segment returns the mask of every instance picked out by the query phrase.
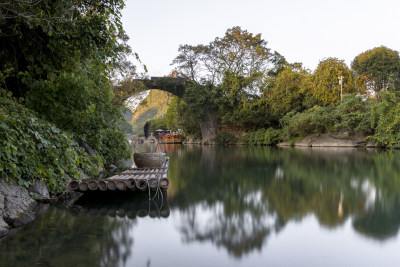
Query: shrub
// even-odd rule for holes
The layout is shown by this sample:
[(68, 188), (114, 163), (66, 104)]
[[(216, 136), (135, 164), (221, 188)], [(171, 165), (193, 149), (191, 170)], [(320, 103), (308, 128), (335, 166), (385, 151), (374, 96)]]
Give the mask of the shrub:
[(372, 125), (376, 126), (375, 131), (373, 138), (382, 144), (388, 147), (400, 147), (400, 105), (398, 97), (393, 93), (380, 93), (381, 102), (374, 106), (372, 114)]
[[(60, 129), (70, 133), (78, 143), (85, 141), (95, 150), (100, 153), (106, 164), (111, 164), (110, 159), (119, 159), (129, 157), (129, 152), (124, 144), (127, 142), (122, 134), (119, 133), (118, 127), (123, 118), (118, 108), (112, 106), (110, 102), (110, 91), (107, 85), (97, 83), (82, 71), (80, 73), (78, 68), (75, 72), (63, 72), (56, 76), (51, 77), (49, 80), (38, 80), (33, 83), (32, 88), (27, 95), (26, 103), (27, 107), (35, 111), (44, 119), (54, 124)], [(106, 145), (121, 143), (118, 150)], [(108, 140), (111, 135), (115, 138), (112, 143)]]
[(372, 118), (371, 109), (371, 101), (364, 101), (361, 96), (345, 95), (335, 108), (332, 115), (335, 119), (334, 130), (348, 129), (352, 129), (366, 133), (373, 133), (373, 128), (371, 123)]
[(226, 145), (232, 144), (236, 143), (238, 139), (232, 135), (228, 133), (219, 133), (221, 134), (217, 134), (212, 140), (213, 141), (217, 143), (217, 144)]
[(254, 145), (272, 145), (277, 144), (280, 140), (281, 142), (280, 134), (280, 130), (275, 129), (271, 128), (266, 129), (268, 130), (262, 129), (260, 129), (254, 132), (250, 132), (248, 133), (240, 139), (243, 142), (247, 144)]
[(301, 113), (297, 113), (291, 112), (286, 115), (281, 121), (283, 127), (282, 132), (282, 138), (285, 140), (290, 140), (297, 137), (305, 137), (312, 134), (320, 133), (324, 133), (329, 131), (333, 129), (334, 125), (334, 118), (332, 115), (334, 110), (332, 106), (324, 107), (316, 106), (306, 111)]

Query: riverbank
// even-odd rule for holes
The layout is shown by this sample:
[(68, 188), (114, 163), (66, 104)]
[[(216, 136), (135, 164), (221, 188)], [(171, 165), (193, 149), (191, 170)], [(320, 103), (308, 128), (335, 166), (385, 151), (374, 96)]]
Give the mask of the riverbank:
[[(359, 147), (378, 148), (382, 148), (382, 145), (371, 139), (368, 135), (351, 131), (345, 131), (341, 130), (343, 131), (339, 131), (322, 134), (315, 134), (302, 138), (297, 138), (296, 140), (288, 141), (277, 142), (273, 143), (265, 142), (265, 140), (260, 141), (254, 140), (249, 141), (251, 142), (243, 142), (241, 138), (233, 136), (232, 141), (224, 143), (226, 145), (275, 145), (279, 147)], [(200, 139), (190, 136), (185, 139), (184, 144), (209, 145), (221, 145), (220, 143), (216, 142), (216, 138)]]
[(346, 131), (337, 132), (322, 134), (317, 134), (311, 135), (299, 140), (291, 142), (286, 141), (277, 144), (278, 147), (285, 147), (289, 146), (300, 147), (358, 147), (379, 148), (383, 147), (378, 143), (370, 140), (369, 136), (361, 134), (352, 134)]
[(50, 200), (49, 192), (46, 186), (39, 181), (35, 181), (33, 185), (29, 188), (29, 192), (27, 192), (18, 185), (14, 183), (7, 183), (5, 179), (0, 179), (0, 237), (1, 237), (9, 233), (11, 229), (16, 228), (29, 223), (34, 220), (35, 216), (34, 208), (38, 205), (38, 201), (33, 199), (30, 195), (35, 195), (38, 199), (45, 200)]

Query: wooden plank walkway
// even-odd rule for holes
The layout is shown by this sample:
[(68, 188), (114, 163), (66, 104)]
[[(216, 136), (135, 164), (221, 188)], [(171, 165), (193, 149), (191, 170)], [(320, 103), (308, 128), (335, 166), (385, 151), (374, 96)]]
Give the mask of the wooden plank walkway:
[(78, 181), (71, 181), (68, 185), (68, 189), (72, 191), (82, 192), (93, 191), (155, 191), (159, 189), (165, 191), (167, 190), (169, 185), (168, 174), (168, 167), (163, 167), (161, 168), (132, 168), (108, 178), (97, 180), (93, 179)]

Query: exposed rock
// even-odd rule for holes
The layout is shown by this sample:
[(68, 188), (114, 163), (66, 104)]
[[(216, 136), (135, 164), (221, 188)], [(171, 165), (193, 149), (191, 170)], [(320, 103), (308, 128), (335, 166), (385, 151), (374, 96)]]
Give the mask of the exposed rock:
[(80, 147), (84, 148), (84, 149), (88, 155), (93, 156), (97, 155), (96, 154), (96, 153), (86, 142), (82, 142), (81, 144), (80, 142)]
[(38, 197), (42, 199), (46, 199), (50, 198), (49, 192), (45, 184), (43, 183), (39, 180), (35, 180), (33, 185), (31, 187), (30, 185), (29, 191), (37, 195), (38, 195)]
[(112, 171), (118, 168), (116, 167), (118, 166), (116, 166), (112, 164), (106, 167), (107, 172), (108, 171)]
[(80, 179), (83, 180), (89, 179), (90, 177), (84, 172), (85, 171), (80, 168), (78, 168), (78, 171), (81, 175)]
[[(367, 140), (367, 136), (359, 134), (354, 134), (347, 131), (342, 131), (326, 134), (316, 134), (308, 136), (302, 140), (294, 142), (294, 146), (301, 147), (361, 147), (366, 146)], [(290, 144), (287, 142), (278, 144), (278, 146), (287, 146)]]
[(290, 142), (285, 141), (283, 142), (282, 142), (276, 145), (279, 147), (288, 147), (292, 145), (289, 143)]
[(1, 215), (0, 217), (0, 237), (7, 234), (9, 230), (8, 229), (9, 227), (7, 223), (5, 223)]
[(30, 222), (34, 219), (34, 214), (31, 210), (37, 205), (36, 201), (31, 198), (22, 188), (15, 184), (8, 184), (4, 179), (0, 179), (0, 193), (3, 197), (3, 206), (2, 213), (3, 219), (7, 224), (11, 226), (16, 227), (23, 225)]
[(3, 219), (4, 207), (4, 196), (2, 195), (0, 195), (0, 236), (4, 235), (8, 233), (8, 224), (5, 223)]
[(367, 149), (368, 148), (382, 148), (382, 145), (376, 141), (372, 140), (370, 141), (366, 144)]
[(184, 144), (201, 144), (201, 140), (198, 139), (191, 135), (190, 135), (186, 137), (184, 141)]
[(353, 136), (346, 137), (344, 138), (329, 134), (323, 134), (321, 135), (315, 135), (309, 136), (304, 139), (301, 141), (295, 142), (294, 146), (319, 147), (356, 147), (365, 146), (366, 142), (366, 138), (365, 137)]
[[(379, 143), (377, 143), (372, 141), (368, 141), (368, 136), (356, 132), (348, 131), (340, 131), (324, 134), (316, 134), (308, 136), (302, 140), (296, 141), (293, 145), (297, 147), (380, 147)], [(290, 142), (285, 141), (285, 142), (280, 143), (276, 146), (282, 147), (291, 146)]]
[(63, 175), (67, 180), (69, 183), (72, 179), (71, 178), (68, 174), (64, 173), (63, 174)]
[(203, 122), (200, 123), (200, 125), (202, 137), (203, 144), (209, 144), (214, 137), (215, 137), (218, 132), (218, 123), (216, 119), (210, 114), (208, 114), (208, 118), (207, 121)]

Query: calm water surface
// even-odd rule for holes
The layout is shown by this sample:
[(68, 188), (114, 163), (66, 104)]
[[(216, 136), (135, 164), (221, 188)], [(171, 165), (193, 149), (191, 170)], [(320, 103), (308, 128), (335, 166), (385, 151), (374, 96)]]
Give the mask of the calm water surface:
[(169, 177), (171, 182), (167, 194), (157, 196), (150, 202), (147, 194), (121, 197), (82, 198), (70, 206), (46, 206), (41, 208), (39, 218), (0, 243), (0, 266), (339, 266), (400, 266), (400, 242), (398, 233), (400, 224), (400, 151), (388, 151), (345, 149), (284, 149), (259, 147), (166, 146), (170, 158)]

